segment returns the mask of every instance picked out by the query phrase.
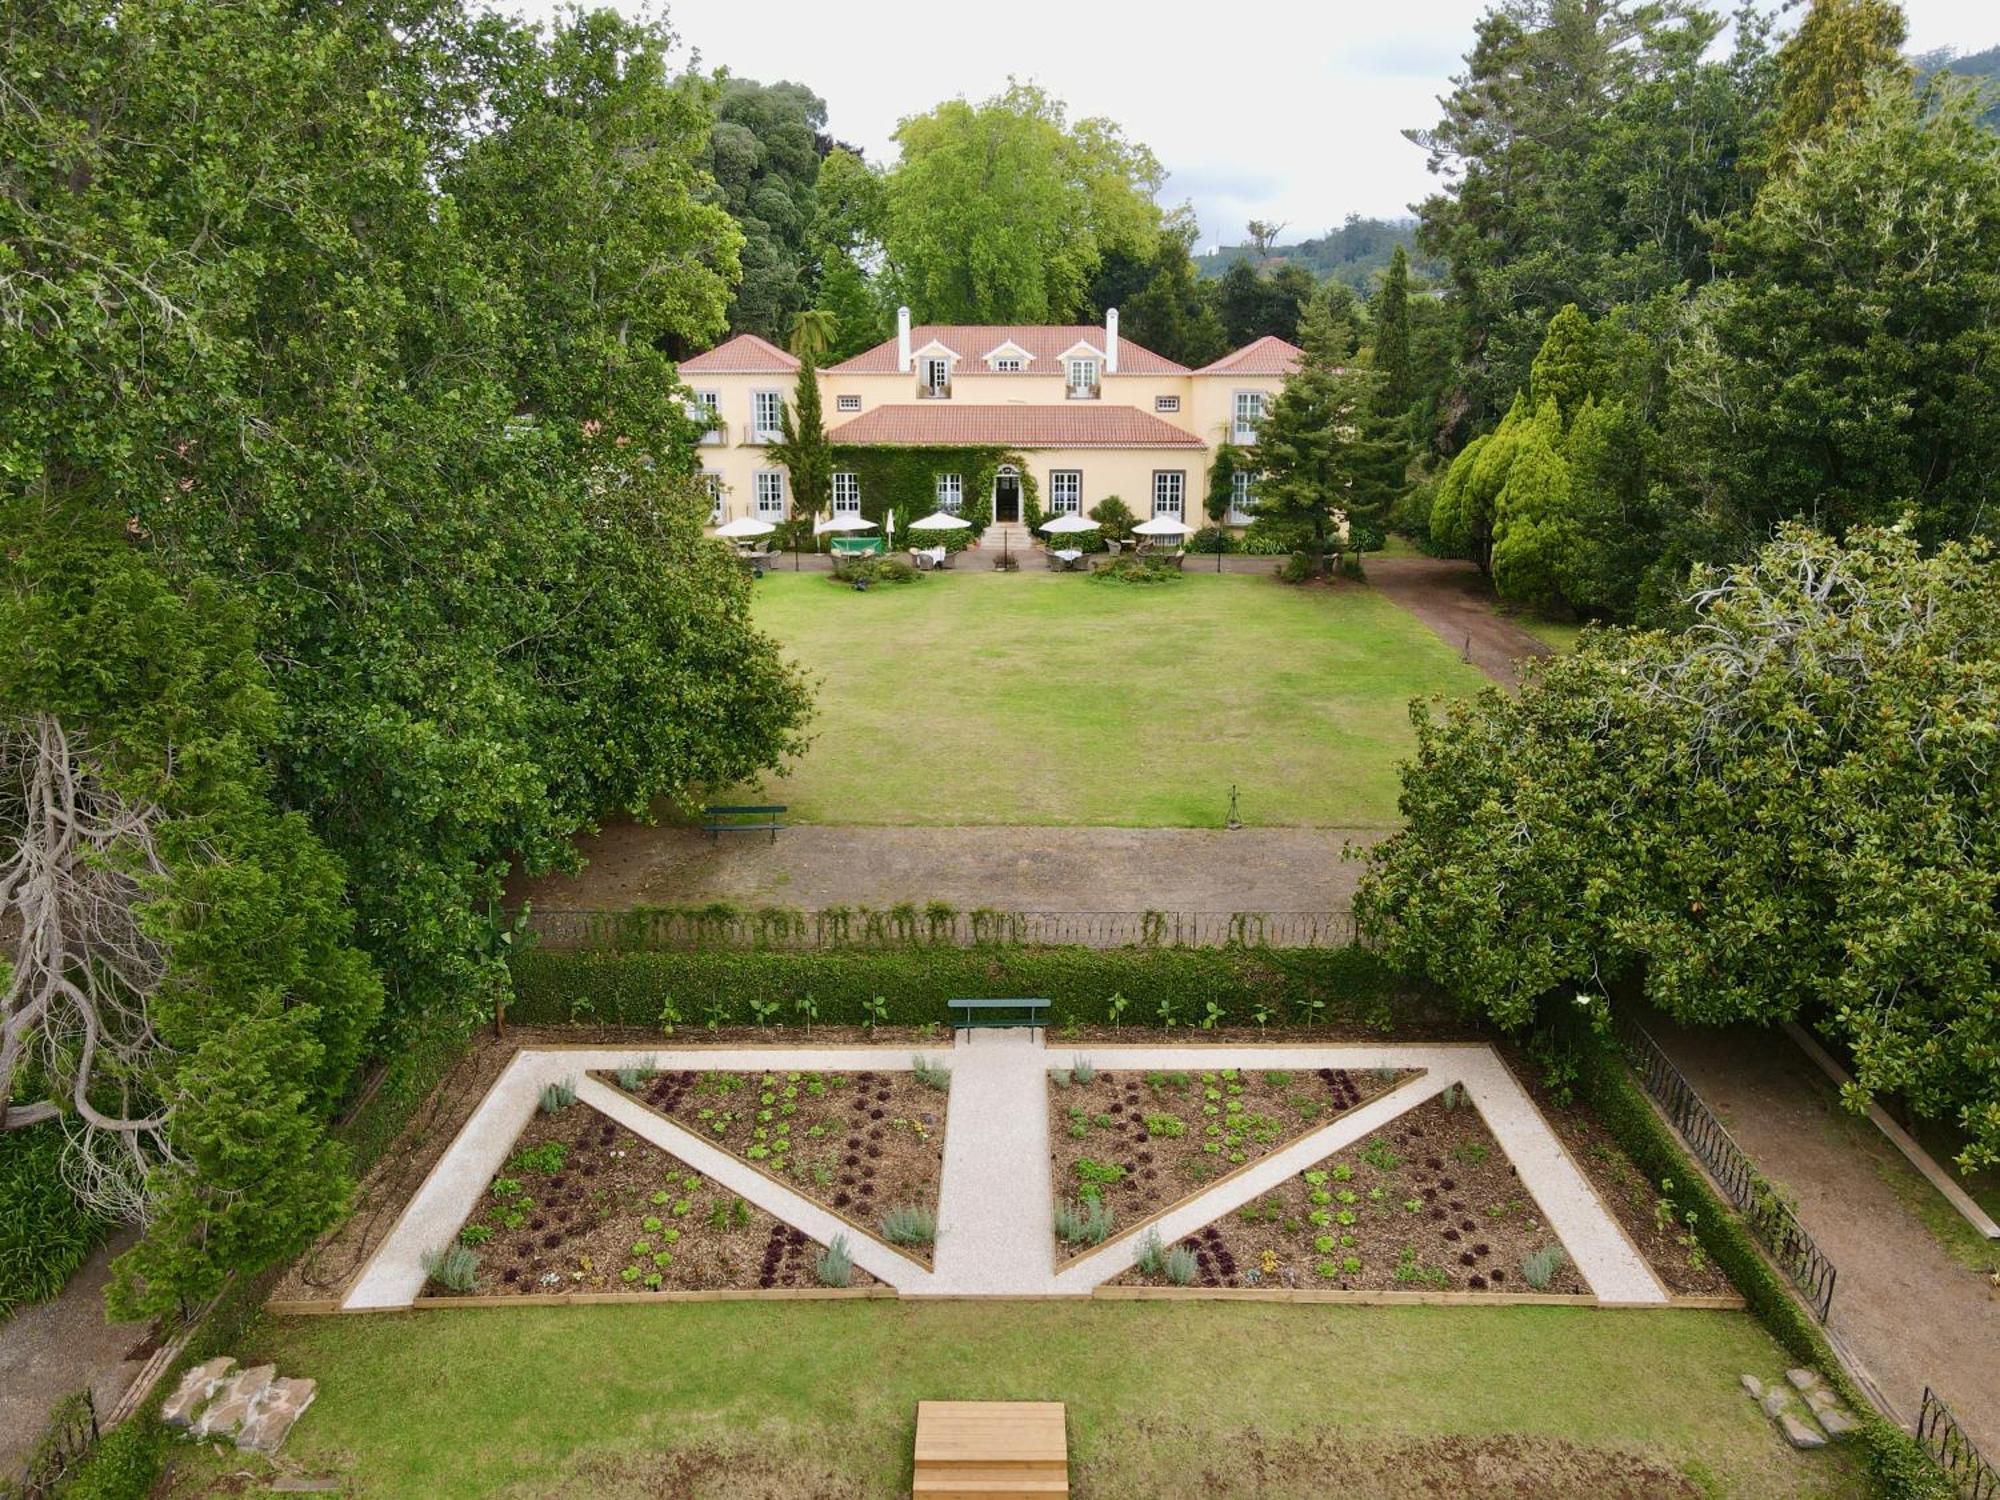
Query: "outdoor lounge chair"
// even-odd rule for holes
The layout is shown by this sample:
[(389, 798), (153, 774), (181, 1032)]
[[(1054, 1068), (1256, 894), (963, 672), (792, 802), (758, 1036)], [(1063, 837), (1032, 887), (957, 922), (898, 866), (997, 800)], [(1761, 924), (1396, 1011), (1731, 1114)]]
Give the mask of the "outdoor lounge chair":
[(1115, 558), (1121, 553), (1124, 544), (1120, 539), (1108, 536), (1105, 540), (1109, 555)]

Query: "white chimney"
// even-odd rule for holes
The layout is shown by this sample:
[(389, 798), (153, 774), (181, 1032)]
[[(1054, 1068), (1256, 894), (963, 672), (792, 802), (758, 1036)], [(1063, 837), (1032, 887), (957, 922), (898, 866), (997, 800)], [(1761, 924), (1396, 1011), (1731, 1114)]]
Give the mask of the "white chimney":
[(1106, 373), (1116, 373), (1118, 369), (1119, 328), (1119, 316), (1116, 307), (1111, 307), (1106, 314)]
[(899, 372), (907, 373), (911, 368), (911, 325), (910, 310), (906, 305), (898, 308), (897, 358)]

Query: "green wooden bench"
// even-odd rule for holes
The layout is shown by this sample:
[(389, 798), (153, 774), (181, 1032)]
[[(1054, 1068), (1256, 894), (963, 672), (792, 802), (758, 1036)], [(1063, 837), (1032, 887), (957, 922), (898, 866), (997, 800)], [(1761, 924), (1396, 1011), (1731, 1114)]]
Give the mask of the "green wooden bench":
[(779, 816), (789, 810), (786, 805), (709, 805), (702, 808), (702, 830), (710, 835), (712, 842), (719, 842), (719, 835), (726, 832), (759, 832), (768, 830), (773, 844), (780, 826)]
[(960, 1014), (953, 1022), (955, 1029), (1020, 1028), (1040, 1029), (1045, 1027), (1045, 1013), (1050, 1002), (1045, 998), (982, 998), (978, 999), (952, 999), (947, 1002), (949, 1009)]
[(883, 538), (875, 536), (865, 537), (835, 537), (830, 543), (830, 553), (837, 558), (863, 557), (882, 554), (884, 549)]

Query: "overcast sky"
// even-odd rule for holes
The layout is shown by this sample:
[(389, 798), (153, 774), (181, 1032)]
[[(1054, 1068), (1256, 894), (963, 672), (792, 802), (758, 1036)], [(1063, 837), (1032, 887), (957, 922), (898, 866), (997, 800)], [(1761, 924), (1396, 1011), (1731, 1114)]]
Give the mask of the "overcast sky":
[[(1402, 127), (1429, 126), (1469, 43), (1482, 0), (1259, 0), (1190, 5), (1122, 0), (1008, 0), (985, 6), (904, 0), (682, 0), (666, 7), (670, 22), (706, 70), (724, 66), (741, 77), (804, 82), (829, 103), (829, 130), (880, 163), (893, 159), (896, 122), (957, 94), (977, 101), (1001, 90), (1010, 74), (1037, 81), (1068, 102), (1072, 116), (1107, 115), (1154, 150), (1170, 173), (1163, 202), (1193, 201), (1203, 224), (1201, 248), (1237, 240), (1252, 216), (1286, 223), (1286, 242), (1322, 232), (1350, 214), (1400, 216), (1432, 189), (1421, 151), (1400, 137)], [(1977, 52), (2000, 42), (2000, 11), (1991, 0), (1905, 0), (1914, 52), (1944, 47)], [(498, 9), (546, 18), (555, 0), (493, 0)], [(638, 0), (617, 0), (630, 13)]]

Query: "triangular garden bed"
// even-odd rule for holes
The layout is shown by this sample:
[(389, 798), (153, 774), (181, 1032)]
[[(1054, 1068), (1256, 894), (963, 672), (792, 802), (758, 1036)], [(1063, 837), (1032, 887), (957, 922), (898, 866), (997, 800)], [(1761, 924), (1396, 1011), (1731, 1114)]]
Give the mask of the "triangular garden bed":
[(1391, 1069), (1205, 1069), (1093, 1071), (1060, 1068), (1051, 1074), (1048, 1106), (1059, 1257), (1084, 1253), (1094, 1247), (1089, 1240), (1063, 1239), (1066, 1212), (1096, 1202), (1109, 1207), (1112, 1236), (1213, 1186), (1217, 1181), (1419, 1075), (1415, 1071)]
[[(456, 1238), (479, 1259), (472, 1287), (429, 1282), (426, 1295), (507, 1295), (808, 1288), (822, 1286), (817, 1267), (823, 1247), (581, 1102), (551, 1112), (536, 1112), (517, 1139), (507, 1161), (487, 1184)], [(855, 1267), (847, 1285), (871, 1285), (872, 1277)]]
[(795, 1070), (744, 1072), (683, 1070), (592, 1074), (707, 1142), (847, 1220), (852, 1226), (928, 1266), (933, 1245), (886, 1234), (883, 1220), (897, 1210), (914, 1210), (934, 1223), (942, 1171), (947, 1092), (920, 1082), (914, 1072), (862, 1069), (850, 1073)]
[(1115, 1279), (1120, 1284), (1423, 1292), (1533, 1292), (1587, 1296), (1587, 1288), (1480, 1114), (1463, 1090), (1455, 1087), (1412, 1108), (1366, 1139), (1332, 1154), (1268, 1193), (1164, 1250), (1185, 1250), (1177, 1267), (1135, 1268)]

